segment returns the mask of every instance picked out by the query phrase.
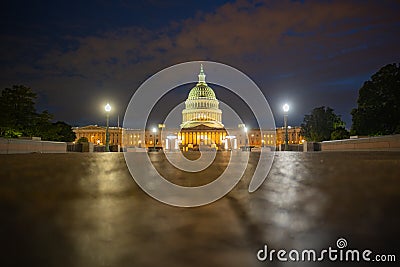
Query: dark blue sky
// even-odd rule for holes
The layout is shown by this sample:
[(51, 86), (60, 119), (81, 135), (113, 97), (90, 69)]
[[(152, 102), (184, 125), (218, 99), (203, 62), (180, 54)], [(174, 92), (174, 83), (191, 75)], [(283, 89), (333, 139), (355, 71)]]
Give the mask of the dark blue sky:
[(39, 95), (38, 110), (48, 109), (59, 120), (63, 120), (73, 125), (104, 124), (104, 103), (109, 102), (115, 107), (111, 123), (116, 124), (117, 114), (122, 118), (129, 100), (137, 87), (150, 76), (168, 66), (183, 62), (197, 60), (207, 60), (225, 63), (243, 71), (258, 84), (268, 100), (275, 115), (277, 125), (282, 125), (282, 104), (288, 101), (292, 107), (289, 119), (290, 125), (299, 125), (305, 114), (315, 107), (324, 105), (332, 107), (345, 120), (347, 127), (351, 126), (351, 109), (355, 107), (359, 89), (366, 80), (381, 67), (387, 64), (400, 62), (400, 3), (395, 1), (184, 1), (19, 1), (2, 1), (0, 21), (1, 50), (0, 61), (0, 88), (10, 87), (14, 84), (23, 84), (32, 88)]

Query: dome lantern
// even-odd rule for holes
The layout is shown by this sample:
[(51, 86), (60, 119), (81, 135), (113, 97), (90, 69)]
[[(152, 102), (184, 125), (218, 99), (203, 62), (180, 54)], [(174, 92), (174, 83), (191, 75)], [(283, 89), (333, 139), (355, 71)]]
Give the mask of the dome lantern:
[(203, 69), (203, 65), (201, 64), (200, 68), (200, 72), (198, 76), (199, 80), (198, 79), (198, 84), (204, 83), (205, 84), (206, 84), (205, 79), (206, 75), (204, 73)]

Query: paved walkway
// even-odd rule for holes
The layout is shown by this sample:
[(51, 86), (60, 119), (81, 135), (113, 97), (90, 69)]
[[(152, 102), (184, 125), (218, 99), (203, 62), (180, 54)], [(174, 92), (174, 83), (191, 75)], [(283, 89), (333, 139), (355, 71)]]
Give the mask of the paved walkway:
[(136, 184), (130, 176), (121, 153), (0, 155), (0, 201), (2, 266), (235, 266), (309, 266), (308, 263), (281, 264), (274, 260), (273, 265), (257, 260), (256, 253), (266, 243), (270, 249), (301, 249), (312, 248), (318, 250), (331, 246), (336, 248), (336, 240), (341, 237), (346, 238), (349, 248), (370, 249), (377, 253), (395, 254), (399, 262), (400, 224), (399, 204), (400, 200), (400, 152), (359, 152), (301, 153), (281, 152), (276, 155), (273, 167), (266, 181), (259, 190), (251, 194), (246, 191), (258, 154), (252, 153), (249, 168), (244, 177), (232, 192), (222, 199), (210, 205), (198, 208), (179, 208), (167, 206), (147, 196)]

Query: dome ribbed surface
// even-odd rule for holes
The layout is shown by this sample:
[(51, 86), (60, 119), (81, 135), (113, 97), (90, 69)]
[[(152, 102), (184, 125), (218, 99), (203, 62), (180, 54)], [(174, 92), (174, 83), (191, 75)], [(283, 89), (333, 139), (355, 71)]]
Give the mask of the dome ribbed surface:
[(216, 96), (214, 92), (210, 87), (203, 83), (200, 83), (195, 86), (195, 87), (191, 89), (188, 96), (188, 100), (203, 99), (212, 99), (212, 100), (216, 99)]

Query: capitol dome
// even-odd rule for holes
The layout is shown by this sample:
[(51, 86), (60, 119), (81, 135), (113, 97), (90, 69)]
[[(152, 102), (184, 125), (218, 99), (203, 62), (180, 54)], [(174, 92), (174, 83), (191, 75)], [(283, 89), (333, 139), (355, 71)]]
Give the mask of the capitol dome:
[(188, 100), (205, 99), (216, 99), (215, 93), (214, 92), (207, 84), (203, 83), (198, 83), (190, 92), (188, 98)]
[(223, 124), (221, 122), (222, 116), (222, 112), (219, 108), (219, 103), (214, 92), (211, 87), (208, 86), (205, 80), (206, 76), (203, 69), (203, 65), (201, 65), (200, 72), (198, 76), (199, 80), (195, 87), (192, 88), (185, 103), (185, 108), (182, 112), (183, 119), (182, 121), (181, 128), (190, 128), (202, 125), (213, 128), (223, 128)]

